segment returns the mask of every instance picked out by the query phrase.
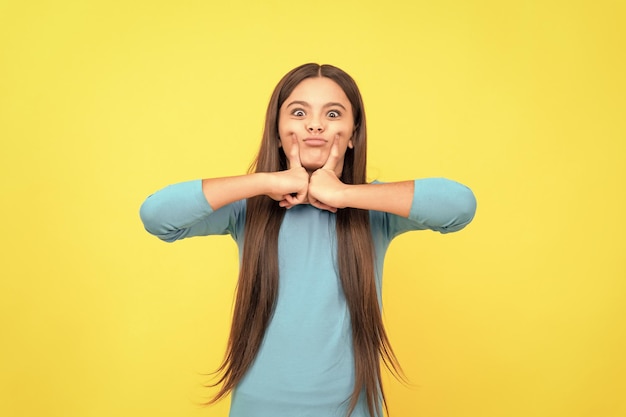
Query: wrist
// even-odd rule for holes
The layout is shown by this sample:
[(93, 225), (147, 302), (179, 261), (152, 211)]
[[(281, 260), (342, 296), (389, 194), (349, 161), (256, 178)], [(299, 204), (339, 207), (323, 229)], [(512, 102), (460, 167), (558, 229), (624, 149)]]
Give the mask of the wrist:
[(342, 186), (337, 190), (336, 195), (336, 208), (343, 208), (352, 207), (351, 203), (352, 201), (352, 197), (354, 190), (354, 185), (342, 183)]
[(263, 172), (259, 172), (254, 174), (256, 178), (256, 181), (261, 192), (258, 194), (261, 194), (269, 196), (273, 194), (276, 187), (276, 181), (274, 173)]

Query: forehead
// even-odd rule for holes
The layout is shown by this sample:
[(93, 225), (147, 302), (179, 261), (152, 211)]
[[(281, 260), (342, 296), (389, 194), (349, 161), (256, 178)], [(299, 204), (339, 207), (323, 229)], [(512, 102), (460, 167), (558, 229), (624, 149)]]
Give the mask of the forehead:
[(314, 78), (308, 78), (299, 83), (292, 92), (283, 105), (288, 105), (292, 100), (304, 101), (312, 105), (322, 105), (329, 102), (338, 102), (344, 104), (348, 109), (350, 102), (342, 88), (336, 82), (329, 78), (323, 77), (316, 77)]

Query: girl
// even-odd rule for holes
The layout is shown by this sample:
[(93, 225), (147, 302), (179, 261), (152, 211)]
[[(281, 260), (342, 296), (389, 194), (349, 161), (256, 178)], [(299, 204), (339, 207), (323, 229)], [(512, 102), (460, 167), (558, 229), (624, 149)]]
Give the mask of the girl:
[(473, 193), (466, 187), (450, 180), (433, 178), (392, 183), (366, 183), (366, 122), (361, 95), (351, 76), (331, 65), (305, 64), (288, 72), (276, 86), (269, 103), (260, 151), (247, 175), (191, 181), (169, 186), (148, 197), (139, 211), (147, 231), (168, 242), (194, 236), (230, 233), (240, 250), (240, 270), (231, 331), (218, 382), (222, 386), (211, 403), (232, 392), (230, 417), (380, 417), (385, 399), (381, 382), (380, 359), (394, 372), (400, 371), (381, 319), (381, 274), (386, 249), (394, 237), (406, 231), (428, 229), (444, 233), (459, 231), (473, 219), (476, 205)]

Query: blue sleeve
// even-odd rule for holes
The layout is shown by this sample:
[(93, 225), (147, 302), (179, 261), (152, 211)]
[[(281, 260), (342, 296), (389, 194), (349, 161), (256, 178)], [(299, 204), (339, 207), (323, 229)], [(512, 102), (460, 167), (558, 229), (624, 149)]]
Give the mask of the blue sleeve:
[(238, 201), (214, 211), (203, 194), (201, 180), (194, 180), (168, 186), (151, 195), (145, 200), (140, 209), (140, 217), (146, 230), (150, 233), (167, 242), (171, 242), (181, 239), (196, 236), (232, 234), (235, 239), (245, 220), (245, 201)]
[(448, 233), (461, 230), (471, 222), (475, 214), (476, 208), (476, 200), (472, 191), (466, 186), (454, 181), (442, 178), (430, 178), (414, 180), (414, 190), (412, 204), (408, 218), (386, 213), (386, 234), (390, 240), (402, 233), (414, 230), (431, 230), (443, 233)]

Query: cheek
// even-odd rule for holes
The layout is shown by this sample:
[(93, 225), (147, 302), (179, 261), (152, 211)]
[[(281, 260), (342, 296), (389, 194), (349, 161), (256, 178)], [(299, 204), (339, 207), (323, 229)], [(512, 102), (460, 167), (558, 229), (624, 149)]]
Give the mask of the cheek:
[(339, 134), (343, 140), (347, 141), (352, 138), (353, 132), (354, 132), (354, 128), (353, 124), (349, 123), (351, 124), (343, 124), (339, 126), (337, 126), (336, 134)]
[(284, 120), (286, 121), (279, 121), (278, 126), (278, 130), (279, 134), (282, 138), (284, 134), (292, 133), (295, 132), (296, 127), (297, 127), (295, 123), (293, 121), (289, 120)]

